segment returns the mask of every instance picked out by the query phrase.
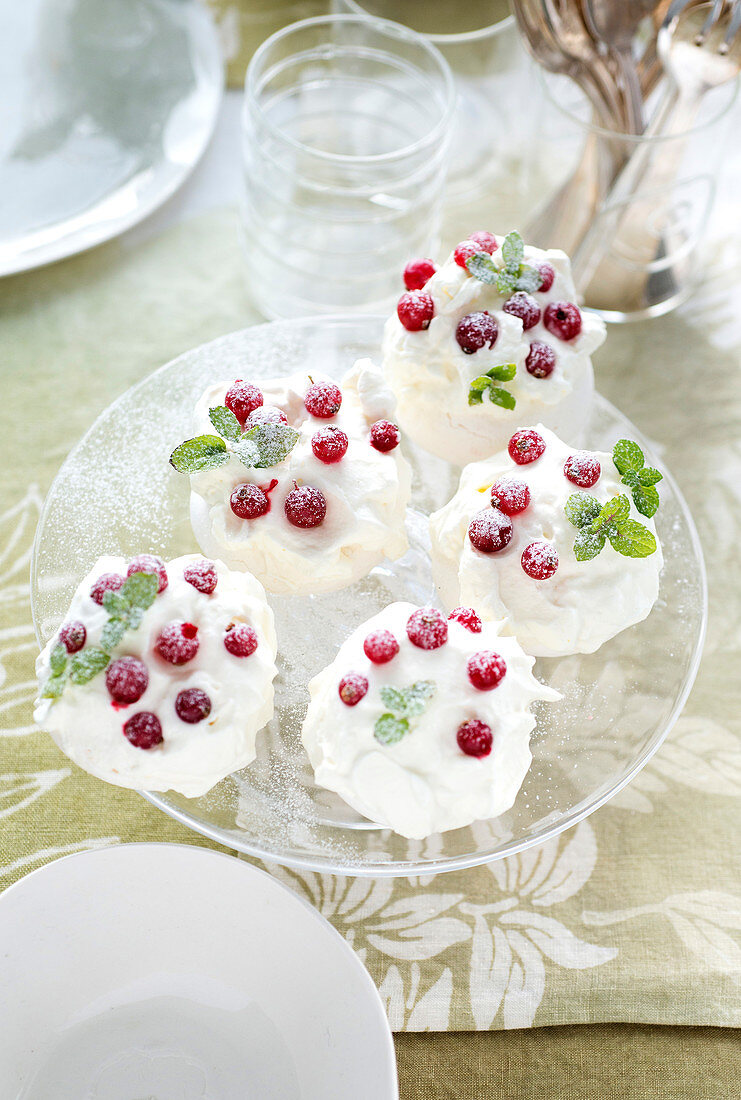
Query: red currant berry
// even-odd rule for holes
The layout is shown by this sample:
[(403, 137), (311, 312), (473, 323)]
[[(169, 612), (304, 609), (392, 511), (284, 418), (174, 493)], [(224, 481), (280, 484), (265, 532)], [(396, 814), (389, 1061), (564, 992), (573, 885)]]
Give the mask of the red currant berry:
[(107, 666), (105, 678), (106, 687), (114, 702), (121, 704), (129, 704), (137, 702), (147, 689), (149, 678), (147, 669), (143, 662), (137, 658), (129, 656), (114, 660)]
[(59, 635), (59, 640), (69, 654), (73, 654), (79, 651), (84, 647), (86, 640), (86, 629), (83, 623), (79, 621), (72, 621), (65, 624), (60, 628)]
[(154, 645), (155, 652), (165, 661), (176, 666), (183, 665), (195, 657), (199, 648), (198, 629), (194, 624), (180, 621), (173, 621), (164, 627)]
[(477, 231), (469, 235), (469, 240), (473, 241), (478, 246), (478, 250), (491, 254), (498, 249), (498, 244), (495, 236), (487, 231)]
[(427, 607), (415, 611), (407, 621), (407, 634), (412, 644), (424, 650), (434, 650), (447, 643), (448, 633), (447, 621), (439, 611), (431, 607)]
[(228, 652), (237, 658), (245, 658), (251, 656), (258, 647), (258, 636), (253, 628), (245, 624), (230, 624), (224, 635), (224, 645)]
[(366, 637), (363, 644), (364, 653), (369, 660), (376, 664), (385, 664), (395, 657), (399, 650), (399, 643), (391, 632), (387, 630), (379, 630), (373, 632)]
[(288, 419), (285, 412), (275, 406), (262, 406), (249, 414), (244, 426), (246, 431), (259, 425), (279, 424), (288, 425)]
[(537, 460), (545, 451), (545, 442), (540, 434), (531, 429), (521, 429), (512, 436), (508, 445), (508, 453), (515, 463), (519, 465), (529, 464)]
[(227, 390), (224, 401), (225, 405), (236, 417), (240, 424), (244, 424), (247, 419), (254, 410), (263, 405), (264, 399), (263, 395), (259, 388), (248, 382), (238, 379)]
[(470, 656), (467, 662), (467, 672), (470, 683), (478, 690), (484, 691), (491, 690), (497, 687), (506, 674), (506, 662), (496, 651), (480, 651)]
[(328, 381), (322, 381), (311, 384), (307, 390), (304, 400), (305, 406), (310, 415), (323, 419), (328, 419), (336, 415), (342, 405), (342, 394), (338, 386)]
[(544, 323), (549, 332), (565, 341), (573, 340), (581, 332), (582, 320), (580, 311), (576, 305), (572, 303), (562, 301), (550, 303), (546, 308), (544, 315)]
[(478, 719), (472, 719), (462, 724), (457, 731), (457, 744), (461, 751), (467, 755), (478, 758), (482, 758), (490, 754), (493, 743), (493, 737), (491, 729), (487, 724)]
[(93, 585), (90, 591), (90, 595), (94, 602), (102, 607), (103, 604), (103, 597), (107, 591), (116, 591), (122, 587), (125, 579), (121, 574), (107, 573), (99, 576)]
[(434, 315), (434, 303), (430, 294), (426, 290), (407, 291), (401, 296), (397, 305), (397, 315), (403, 327), (409, 331), (418, 331), (427, 329)]
[(124, 735), (134, 747), (145, 750), (151, 749), (163, 742), (162, 729), (159, 719), (152, 712), (140, 712), (131, 716), (123, 726)]
[(556, 362), (556, 354), (554, 350), (549, 344), (539, 341), (533, 341), (530, 345), (529, 351), (525, 361), (526, 371), (537, 378), (546, 378), (553, 372)]
[(185, 581), (202, 593), (208, 595), (212, 594), (216, 587), (218, 578), (214, 562), (206, 559), (202, 559), (186, 567), (183, 574)]
[(128, 568), (127, 578), (138, 572), (155, 575), (158, 577), (158, 594), (165, 590), (168, 585), (168, 578), (164, 563), (158, 556), (150, 554), (141, 554), (133, 558)]
[(467, 261), (479, 252), (484, 251), (480, 245), (471, 240), (466, 240), (458, 244), (455, 249), (453, 255), (455, 263), (460, 267), (467, 271)]
[(549, 542), (537, 541), (528, 545), (522, 553), (521, 561), (522, 567), (526, 574), (534, 579), (543, 580), (551, 578), (557, 572), (559, 561), (558, 556), (554, 546)]
[(595, 455), (584, 451), (580, 451), (571, 455), (567, 460), (564, 466), (564, 474), (570, 482), (581, 488), (591, 488), (596, 484), (601, 474), (601, 466)]
[(355, 706), (362, 700), (367, 693), (369, 685), (367, 680), (364, 676), (352, 672), (345, 675), (339, 683), (338, 692), (343, 703), (348, 706)]
[(387, 420), (379, 420), (372, 425), (370, 431), (370, 442), (373, 447), (380, 452), (385, 453), (394, 449), (399, 445), (400, 439), (400, 433), (397, 426)]
[(404, 269), (403, 275), (403, 279), (406, 290), (410, 291), (422, 289), (435, 272), (436, 270), (434, 263), (429, 259), (416, 259), (409, 262)]
[(555, 271), (551, 264), (546, 262), (542, 262), (534, 265), (541, 277), (541, 283), (538, 289), (541, 292), (546, 292), (550, 290), (553, 284), (555, 277)]
[(495, 553), (504, 549), (512, 539), (513, 533), (513, 526), (510, 518), (497, 508), (492, 507), (483, 510), (474, 515), (469, 525), (468, 532), (469, 538), (473, 546), (482, 553)]
[(293, 525), (300, 528), (308, 529), (316, 527), (322, 524), (325, 518), (327, 508), (326, 499), (320, 490), (311, 486), (296, 486), (285, 498), (284, 507), (286, 518)]
[(264, 516), (270, 511), (270, 501), (264, 490), (254, 483), (244, 483), (235, 487), (230, 496), (230, 506), (232, 511), (238, 518), (251, 520)]
[(311, 445), (315, 457), (325, 464), (332, 464), (340, 461), (347, 452), (349, 441), (345, 432), (334, 426), (329, 425), (319, 429), (312, 438)]
[(531, 497), (529, 487), (525, 482), (516, 479), (504, 478), (495, 482), (491, 490), (491, 501), (492, 507), (497, 508), (506, 515), (510, 517), (521, 513), (526, 510), (530, 503)]
[(178, 716), (184, 723), (195, 724), (205, 719), (210, 714), (212, 705), (209, 696), (202, 690), (195, 688), (190, 688), (179, 692), (175, 701), (175, 709)]
[(499, 331), (497, 321), (487, 311), (478, 311), (464, 316), (457, 325), (455, 336), (458, 345), (465, 354), (473, 354), (486, 346), (493, 348), (496, 343)]
[(506, 312), (521, 319), (524, 332), (535, 326), (541, 318), (541, 310), (533, 297), (523, 291), (517, 291), (504, 304), (502, 308)]
[(448, 617), (449, 621), (457, 621), (472, 633), (480, 633), (482, 629), (482, 622), (480, 618), (472, 608), (458, 607), (453, 610)]

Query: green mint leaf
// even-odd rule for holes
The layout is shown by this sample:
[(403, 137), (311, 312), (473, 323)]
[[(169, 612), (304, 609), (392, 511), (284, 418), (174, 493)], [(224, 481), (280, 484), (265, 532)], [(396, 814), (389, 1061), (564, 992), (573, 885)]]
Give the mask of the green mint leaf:
[(41, 692), (41, 698), (56, 699), (61, 696), (67, 683), (68, 676), (66, 668), (61, 674), (50, 676), (45, 683)]
[(655, 487), (638, 485), (632, 491), (632, 495), (635, 506), (639, 513), (647, 517), (652, 517), (659, 508), (660, 500), (658, 492)]
[(83, 685), (91, 680), (109, 664), (110, 656), (102, 650), (95, 647), (89, 647), (72, 657), (70, 664), (69, 678), (72, 683), (78, 685)]
[(533, 293), (538, 291), (542, 282), (542, 275), (533, 267), (525, 264), (521, 264), (516, 284), (516, 289), (530, 293)]
[(53, 648), (50, 655), (50, 668), (53, 676), (59, 676), (64, 670), (67, 663), (67, 651), (65, 647), (62, 643), (57, 643)]
[(644, 455), (637, 443), (626, 439), (621, 439), (615, 445), (613, 451), (613, 461), (619, 473), (622, 475), (629, 471), (633, 471), (637, 472), (643, 468), (645, 463)]
[(606, 537), (605, 533), (601, 531), (596, 533), (586, 529), (580, 529), (576, 535), (573, 549), (577, 561), (581, 561), (590, 560), (598, 555), (605, 545)]
[(132, 607), (128, 613), (125, 620), (126, 629), (137, 629), (141, 623), (145, 609), (141, 607)]
[(517, 283), (517, 274), (507, 271), (500, 271), (496, 281), (497, 290), (500, 295), (504, 297), (510, 297), (516, 289)]
[(129, 609), (130, 605), (129, 601), (123, 593), (123, 587), (122, 590), (116, 591), (109, 590), (104, 593), (103, 598), (103, 606), (109, 615), (119, 617), (125, 615)]
[(252, 468), (259, 466), (260, 458), (260, 452), (257, 444), (250, 440), (243, 440), (233, 446), (233, 453), (237, 456), (244, 466)]
[(399, 714), (403, 714), (406, 703), (404, 692), (390, 686), (385, 686), (380, 689), (381, 699), (388, 710)]
[(498, 381), (511, 381), (515, 377), (517, 368), (515, 363), (496, 365), (487, 372), (487, 376)]
[(101, 634), (100, 645), (104, 652), (109, 653), (114, 647), (120, 643), (127, 629), (128, 624), (126, 620), (111, 618), (104, 626)]
[(500, 270), (494, 263), (491, 257), (488, 253), (482, 251), (476, 253), (466, 261), (466, 267), (470, 274), (489, 285), (496, 285)]
[(500, 407), (510, 410), (514, 410), (516, 406), (516, 400), (512, 394), (508, 391), (499, 387), (494, 386), (489, 389), (489, 397), (492, 403)]
[(471, 384), (468, 397), (468, 403), (470, 406), (483, 404), (483, 392), (491, 386), (491, 380), (487, 378), (482, 377), (474, 380)]
[(413, 717), (423, 713), (429, 701), (435, 693), (437, 687), (433, 681), (417, 681), (401, 693), (404, 698), (404, 708), (401, 713), (407, 717)]
[(390, 713), (384, 713), (376, 722), (374, 726), (374, 735), (379, 742), (386, 745), (394, 744), (401, 740), (409, 731), (409, 722), (404, 718), (398, 718)]
[(612, 529), (607, 532), (610, 543), (617, 552), (624, 556), (639, 558), (647, 557), (656, 551), (657, 545), (654, 535), (643, 525), (631, 519), (626, 519), (620, 526), (618, 530)]
[(220, 437), (212, 435), (204, 435), (185, 441), (175, 448), (170, 457), (170, 464), (180, 473), (194, 473), (220, 466), (228, 462), (230, 457), (224, 441)]
[(630, 515), (630, 503), (627, 496), (623, 494), (618, 494), (602, 506), (598, 515), (592, 522), (591, 529), (594, 533), (601, 529), (621, 525)]
[(128, 607), (146, 609), (150, 607), (156, 598), (159, 584), (158, 578), (155, 574), (140, 572), (136, 572), (127, 578), (120, 591), (126, 600)]
[(221, 437), (233, 442), (239, 441), (242, 435), (242, 429), (237, 418), (231, 410), (224, 406), (209, 408), (209, 418), (213, 426)]
[(564, 511), (567, 518), (573, 525), (579, 528), (585, 528), (592, 524), (600, 514), (601, 508), (599, 501), (588, 493), (582, 492), (576, 492), (569, 496), (564, 506)]
[(648, 487), (656, 484), (662, 480), (663, 476), (657, 469), (650, 467), (645, 467), (638, 472), (636, 476), (641, 485)]
[(501, 251), (503, 260), (508, 270), (517, 273), (524, 258), (524, 242), (519, 232), (513, 231), (506, 236), (503, 242)]
[(636, 487), (639, 483), (639, 473), (630, 469), (621, 478), (622, 483), (632, 489)]
[(253, 443), (258, 448), (259, 458), (253, 465), (258, 468), (265, 468), (272, 467), (284, 460), (291, 451), (299, 439), (299, 433), (289, 426), (279, 423), (270, 422), (256, 425), (246, 433), (244, 438), (246, 442)]

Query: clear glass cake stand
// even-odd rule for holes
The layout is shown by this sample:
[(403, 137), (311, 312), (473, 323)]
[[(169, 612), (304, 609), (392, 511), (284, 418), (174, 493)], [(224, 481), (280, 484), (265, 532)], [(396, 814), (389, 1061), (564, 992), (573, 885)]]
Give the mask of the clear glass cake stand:
[[(411, 549), (399, 563), (384, 562), (362, 581), (337, 593), (306, 598), (272, 596), (280, 646), (275, 717), (258, 737), (258, 758), (250, 767), (232, 775), (200, 799), (144, 792), (144, 798), (193, 830), (241, 852), (283, 865), (338, 874), (384, 876), (438, 873), (494, 860), (546, 841), (599, 808), (630, 782), (661, 744), (683, 707), (698, 668), (706, 621), (706, 583), (698, 537), (686, 503), (666, 470), (657, 524), (665, 555), (659, 601), (646, 621), (620, 634), (594, 654), (538, 660), (535, 674), (562, 691), (563, 701), (540, 708), (532, 740), (533, 764), (512, 809), (501, 817), (419, 841), (407, 840), (358, 816), (338, 797), (317, 787), (298, 737), (307, 698), (305, 684), (333, 655), (350, 630), (392, 600), (430, 601), (433, 595), (425, 517), (449, 498), (457, 481), (454, 467), (407, 446), (414, 471), (413, 501), (408, 516)], [(265, 378), (298, 370), (322, 370), (338, 378), (360, 356), (378, 357), (382, 318), (344, 317), (274, 322), (234, 333), (186, 353), (129, 390), (105, 411), (65, 461), (46, 499), (36, 538), (32, 567), (32, 607), (38, 642), (44, 644), (61, 622), (75, 587), (100, 554), (151, 551), (168, 558), (197, 550), (188, 520), (189, 482), (167, 465), (172, 448), (188, 434), (193, 406), (207, 383), (236, 377)], [(661, 465), (637, 429), (610, 404), (598, 396), (588, 425), (587, 444), (607, 450), (621, 435), (640, 440), (652, 465)]]

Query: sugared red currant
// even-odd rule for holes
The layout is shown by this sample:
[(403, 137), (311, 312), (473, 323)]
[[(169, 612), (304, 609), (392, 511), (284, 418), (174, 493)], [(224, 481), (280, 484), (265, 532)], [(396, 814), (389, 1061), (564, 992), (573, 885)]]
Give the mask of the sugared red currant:
[(322, 419), (328, 419), (336, 415), (342, 405), (342, 394), (338, 386), (328, 381), (320, 381), (309, 385), (304, 400), (305, 406), (310, 415)]
[(564, 474), (570, 482), (581, 488), (592, 488), (599, 479), (601, 474), (600, 462), (595, 455), (585, 451), (579, 451), (569, 456), (564, 466)]
[(493, 348), (496, 343), (499, 331), (497, 321), (487, 311), (477, 311), (464, 316), (459, 322), (456, 328), (455, 337), (460, 348), (466, 354), (473, 354), (486, 346)]
[(216, 587), (218, 578), (214, 562), (207, 559), (202, 559), (191, 564), (184, 569), (184, 580), (202, 593), (208, 595), (212, 594)]
[(116, 591), (122, 587), (125, 579), (122, 575), (113, 573), (105, 573), (98, 577), (91, 588), (90, 595), (95, 603), (102, 606), (104, 594), (108, 591)]
[(506, 674), (506, 662), (496, 651), (480, 651), (470, 656), (467, 662), (467, 672), (470, 683), (478, 690), (487, 691), (496, 688)]
[(447, 642), (448, 632), (448, 625), (442, 614), (437, 610), (431, 607), (425, 607), (414, 612), (407, 621), (407, 634), (411, 642), (416, 646), (424, 650), (433, 650), (439, 648)]
[(385, 664), (395, 657), (399, 650), (399, 643), (390, 631), (382, 629), (373, 632), (366, 637), (363, 644), (364, 653), (369, 660), (376, 664)]
[(121, 704), (130, 704), (138, 701), (147, 689), (149, 678), (147, 669), (143, 662), (137, 658), (130, 656), (126, 656), (113, 661), (107, 666), (105, 678), (106, 687), (114, 702)]
[(484, 251), (479, 244), (469, 239), (465, 241), (460, 242), (456, 247), (453, 254), (455, 263), (460, 267), (467, 271), (467, 261), (473, 257), (478, 252)]
[(347, 452), (349, 441), (345, 432), (335, 426), (328, 425), (319, 429), (312, 437), (311, 444), (313, 453), (317, 459), (326, 464), (332, 464), (340, 461)]
[(360, 674), (351, 672), (347, 674), (341, 679), (338, 689), (339, 696), (344, 704), (351, 707), (357, 705), (366, 695), (369, 687), (368, 680)]
[(224, 401), (226, 407), (230, 409), (242, 425), (254, 410), (263, 405), (264, 399), (263, 395), (259, 388), (248, 382), (238, 379), (227, 390)]
[(230, 624), (224, 635), (224, 645), (228, 652), (237, 658), (245, 658), (251, 656), (258, 647), (258, 636), (253, 628), (245, 624)]
[(531, 498), (529, 486), (524, 482), (513, 478), (501, 478), (494, 483), (491, 490), (491, 503), (493, 507), (498, 509), (506, 515), (510, 517), (521, 513), (526, 510), (530, 503)]
[(508, 453), (515, 463), (519, 465), (527, 465), (537, 460), (545, 452), (545, 442), (540, 434), (531, 429), (521, 429), (512, 436), (508, 444)]
[(557, 572), (559, 561), (555, 547), (551, 543), (542, 541), (535, 541), (527, 546), (522, 553), (521, 561), (522, 567), (526, 574), (534, 579), (543, 580), (551, 578)]
[(495, 236), (487, 231), (480, 230), (470, 234), (469, 240), (473, 241), (478, 246), (478, 250), (491, 254), (498, 249), (498, 244)]
[(79, 621), (72, 621), (65, 624), (60, 628), (59, 635), (59, 640), (65, 648), (69, 654), (74, 654), (84, 647), (87, 635), (85, 625)]
[(581, 332), (582, 320), (580, 311), (575, 304), (563, 301), (550, 303), (546, 308), (544, 315), (544, 323), (549, 332), (565, 341), (573, 340)]
[(550, 290), (553, 284), (555, 277), (555, 271), (551, 264), (546, 262), (535, 264), (536, 269), (539, 273), (541, 277), (541, 282), (539, 288), (539, 292), (546, 292)]
[(457, 731), (457, 744), (461, 751), (467, 755), (478, 758), (482, 758), (490, 754), (493, 743), (493, 737), (491, 729), (487, 724), (478, 719), (472, 719), (462, 724)]
[(195, 657), (199, 649), (198, 628), (192, 623), (176, 620), (166, 625), (162, 630), (154, 645), (155, 652), (165, 661), (176, 666), (183, 665)]
[(325, 518), (327, 509), (326, 499), (320, 490), (311, 486), (296, 486), (285, 498), (284, 507), (286, 518), (293, 525), (300, 528), (308, 529), (316, 527), (322, 524)]
[(434, 303), (430, 294), (426, 290), (407, 291), (401, 296), (397, 305), (397, 315), (403, 327), (409, 331), (418, 331), (427, 329), (434, 315)]
[(434, 263), (429, 259), (422, 258), (410, 261), (404, 269), (403, 275), (403, 279), (406, 290), (410, 291), (422, 289), (435, 272), (436, 270)]
[(506, 312), (521, 319), (524, 331), (530, 330), (541, 319), (541, 310), (534, 298), (524, 291), (517, 291), (505, 302), (502, 308)]
[(163, 741), (161, 724), (157, 716), (150, 712), (140, 712), (131, 716), (123, 726), (123, 731), (126, 737), (134, 747), (144, 750), (152, 749)]
[(541, 341), (532, 341), (525, 362), (526, 370), (535, 377), (540, 379), (547, 378), (553, 372), (556, 362), (556, 353), (550, 345)]
[(131, 576), (137, 572), (141, 572), (158, 576), (158, 594), (165, 590), (168, 585), (168, 578), (164, 563), (158, 556), (150, 554), (141, 554), (133, 558), (128, 568), (127, 577)]
[(288, 419), (284, 411), (274, 406), (262, 406), (249, 414), (244, 425), (246, 432), (259, 425), (279, 424), (288, 425)]
[(469, 525), (468, 532), (469, 538), (473, 546), (482, 553), (495, 553), (504, 549), (511, 540), (513, 533), (513, 526), (510, 518), (497, 508), (491, 507), (482, 510), (474, 515)]
[(270, 510), (270, 501), (264, 490), (254, 483), (244, 483), (235, 487), (230, 496), (230, 506), (233, 513), (239, 518), (252, 520), (266, 515)]
[(480, 633), (482, 629), (482, 622), (480, 618), (473, 609), (464, 607), (458, 607), (453, 610), (448, 617), (448, 620), (457, 621), (472, 633)]
[(383, 453), (389, 452), (397, 447), (400, 441), (400, 432), (397, 426), (388, 420), (379, 420), (372, 425), (370, 431), (370, 443), (377, 450)]
[(178, 716), (184, 723), (195, 724), (205, 719), (210, 713), (212, 704), (210, 698), (203, 690), (196, 688), (189, 688), (178, 693), (175, 703), (175, 709)]

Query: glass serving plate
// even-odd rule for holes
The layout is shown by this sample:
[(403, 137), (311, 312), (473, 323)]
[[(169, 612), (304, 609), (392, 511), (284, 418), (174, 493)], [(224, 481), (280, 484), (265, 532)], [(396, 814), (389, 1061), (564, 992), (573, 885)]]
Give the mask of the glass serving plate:
[[(276, 616), (280, 652), (275, 717), (258, 737), (258, 759), (198, 799), (144, 792), (149, 801), (194, 830), (238, 851), (289, 866), (343, 874), (402, 875), (433, 873), (483, 863), (543, 842), (579, 821), (620, 791), (656, 751), (681, 711), (696, 674), (704, 634), (707, 602), (704, 567), (697, 534), (686, 504), (671, 476), (665, 470), (657, 526), (666, 556), (658, 602), (646, 621), (620, 634), (594, 654), (537, 660), (535, 673), (563, 693), (561, 702), (537, 707), (537, 726), (532, 737), (533, 763), (512, 809), (497, 819), (412, 842), (359, 816), (335, 795), (316, 786), (299, 735), (308, 696), (305, 683), (332, 658), (349, 632), (394, 599), (425, 603), (434, 599), (425, 516), (448, 500), (457, 485), (457, 469), (404, 443), (414, 471), (413, 500), (407, 519), (411, 549), (399, 563), (384, 562), (361, 581), (339, 592), (309, 597), (269, 597)], [(346, 317), (274, 322), (234, 333), (184, 354), (129, 390), (104, 412), (66, 460), (48, 494), (38, 528), (32, 566), (32, 607), (38, 641), (43, 645), (59, 626), (77, 583), (99, 555), (155, 552), (166, 559), (197, 550), (188, 519), (189, 480), (167, 464), (172, 448), (189, 435), (193, 408), (206, 385), (243, 376), (257, 381), (297, 370), (322, 370), (339, 379), (359, 356), (378, 357), (383, 323), (379, 317)], [(608, 451), (620, 436), (639, 440), (651, 465), (661, 465), (637, 429), (610, 404), (598, 396), (586, 432), (587, 445)]]

